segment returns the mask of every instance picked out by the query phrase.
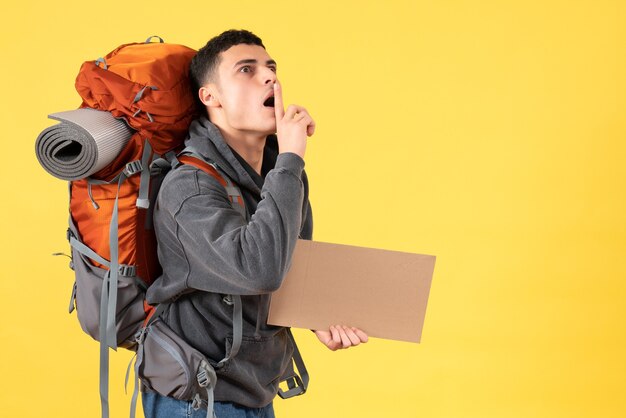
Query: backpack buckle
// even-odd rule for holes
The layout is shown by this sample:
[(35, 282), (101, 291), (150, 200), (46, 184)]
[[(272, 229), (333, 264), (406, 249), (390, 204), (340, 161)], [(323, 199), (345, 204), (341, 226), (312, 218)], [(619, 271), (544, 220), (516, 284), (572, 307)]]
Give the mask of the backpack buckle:
[(198, 382), (201, 387), (205, 387), (208, 386), (210, 382), (209, 381), (208, 376), (205, 370), (204, 369), (200, 371), (197, 376)]
[(234, 303), (232, 295), (225, 295), (222, 299), (222, 301), (226, 304), (230, 306), (232, 306)]
[(136, 160), (126, 164), (124, 171), (127, 177), (131, 177), (131, 176), (140, 172), (143, 170), (143, 166), (140, 160)]
[(134, 339), (139, 345), (143, 344), (144, 338), (145, 340), (145, 335), (147, 328), (142, 326), (135, 334), (134, 337)]
[(196, 376), (199, 386), (203, 388), (209, 387), (210, 388), (214, 388), (217, 377), (215, 372), (211, 366), (203, 360), (199, 366), (199, 370)]
[(120, 265), (119, 268), (119, 275), (127, 277), (134, 277), (136, 274), (136, 267), (133, 265)]
[(194, 410), (197, 410), (203, 407), (207, 402), (203, 400), (202, 399), (199, 393), (197, 393), (194, 397), (191, 405)]
[(296, 396), (300, 395), (306, 392), (306, 389), (300, 377), (296, 374), (295, 374), (283, 380), (286, 381), (289, 389), (287, 391), (283, 391), (279, 386), (278, 391), (278, 395), (283, 399), (287, 399)]

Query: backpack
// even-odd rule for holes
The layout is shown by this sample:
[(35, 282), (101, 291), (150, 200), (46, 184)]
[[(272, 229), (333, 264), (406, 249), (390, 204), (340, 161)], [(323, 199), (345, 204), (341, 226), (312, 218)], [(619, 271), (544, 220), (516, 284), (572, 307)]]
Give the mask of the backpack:
[(71, 265), (76, 277), (70, 302), (70, 313), (76, 308), (80, 325), (84, 331), (100, 342), (100, 391), (103, 417), (108, 417), (108, 347), (136, 349), (135, 335), (152, 308), (144, 302), (145, 290), (161, 272), (156, 251), (156, 239), (151, 221), (151, 205), (155, 200), (161, 182), (170, 167), (168, 162), (159, 156), (171, 156), (181, 149), (188, 127), (195, 115), (195, 104), (188, 78), (188, 68), (196, 51), (183, 45), (167, 44), (160, 38), (153, 44), (151, 36), (143, 43), (132, 43), (121, 45), (103, 57), (83, 63), (76, 78), (75, 87), (82, 99), (80, 107), (110, 112), (115, 117), (123, 119), (135, 131), (127, 144), (112, 162), (92, 176), (69, 182), (70, 208), (68, 239), (72, 248)]
[[(192, 165), (217, 179), (224, 186), (235, 209), (245, 216), (245, 207), (240, 190), (214, 166), (192, 155), (176, 155), (181, 149), (190, 123), (196, 115), (195, 103), (188, 81), (188, 66), (196, 51), (181, 45), (166, 44), (160, 37), (158, 43), (151, 43), (151, 37), (143, 43), (124, 44), (102, 58), (83, 63), (76, 79), (76, 88), (83, 100), (80, 107), (108, 111), (115, 117), (122, 118), (136, 131), (120, 154), (108, 165), (90, 177), (69, 182), (70, 206), (69, 226), (67, 236), (72, 249), (70, 267), (76, 272), (69, 311), (76, 309), (82, 329), (100, 343), (100, 393), (103, 418), (108, 418), (108, 382), (109, 348), (123, 347), (137, 352), (135, 364), (135, 388), (131, 404), (131, 416), (135, 412), (139, 377), (146, 387), (166, 396), (193, 401), (196, 408), (206, 404), (208, 417), (212, 417), (213, 391), (216, 380), (215, 369), (204, 356), (175, 334), (159, 317), (167, 305), (149, 306), (145, 301), (145, 291), (161, 273), (156, 251), (156, 239), (152, 225), (152, 211), (160, 185), (166, 173), (181, 164)], [(301, 375), (286, 376), (288, 391), (279, 390), (279, 396), (286, 398), (305, 393), (309, 377), (290, 333), (294, 348), (294, 360)], [(228, 357), (217, 363), (217, 368), (236, 354), (241, 340), (241, 301), (238, 295), (228, 295), (233, 306), (233, 347)]]

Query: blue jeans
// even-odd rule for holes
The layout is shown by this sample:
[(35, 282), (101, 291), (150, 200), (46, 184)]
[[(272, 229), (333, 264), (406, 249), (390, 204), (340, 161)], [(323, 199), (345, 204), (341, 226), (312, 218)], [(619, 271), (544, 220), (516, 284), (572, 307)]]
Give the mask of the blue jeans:
[[(192, 406), (192, 401), (182, 401), (160, 395), (154, 392), (142, 393), (142, 401), (145, 418), (206, 418), (207, 409), (202, 409), (194, 410)], [(262, 408), (249, 408), (233, 403), (216, 401), (214, 404), (214, 412), (217, 418), (275, 418), (273, 407), (272, 403)]]

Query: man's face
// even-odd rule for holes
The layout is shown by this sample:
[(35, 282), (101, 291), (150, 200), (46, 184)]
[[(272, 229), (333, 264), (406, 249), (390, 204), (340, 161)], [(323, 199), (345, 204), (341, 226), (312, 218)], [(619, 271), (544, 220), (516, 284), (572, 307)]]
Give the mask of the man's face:
[(276, 79), (276, 64), (271, 58), (263, 47), (256, 45), (238, 44), (221, 53), (221, 61), (217, 70), (217, 75), (215, 96), (220, 105), (212, 108), (212, 112), (217, 114), (213, 118), (233, 129), (269, 135), (276, 132), (276, 124), (273, 100), (270, 107), (263, 104), (269, 96), (273, 96), (273, 84)]

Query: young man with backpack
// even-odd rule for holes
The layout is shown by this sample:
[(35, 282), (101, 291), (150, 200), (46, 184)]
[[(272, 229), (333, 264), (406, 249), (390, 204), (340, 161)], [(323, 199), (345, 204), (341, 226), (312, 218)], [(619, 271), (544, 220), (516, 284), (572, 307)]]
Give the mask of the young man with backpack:
[[(154, 222), (163, 274), (148, 288), (147, 301), (152, 304), (167, 304), (160, 318), (178, 335), (212, 362), (217, 374), (214, 409), (216, 417), (274, 417), (272, 401), (278, 391), (279, 383), (294, 374), (292, 362), (295, 346), (289, 328), (267, 325), (270, 294), (278, 288), (289, 268), (297, 239), (312, 239), (313, 224), (304, 161), (307, 137), (314, 134), (315, 122), (304, 107), (296, 105), (283, 106), (282, 89), (276, 74), (276, 62), (268, 55), (260, 38), (245, 30), (229, 30), (210, 40), (193, 58), (190, 71), (192, 83), (206, 114), (193, 121), (182, 153), (214, 167), (227, 182), (223, 183), (196, 165), (182, 163), (168, 173), (161, 187), (154, 213)], [(144, 387), (143, 404), (146, 417), (204, 417), (206, 413), (191, 402), (163, 396)], [(354, 327), (334, 326), (327, 330), (314, 331), (319, 340), (332, 350), (354, 346), (367, 341), (367, 335)], [(231, 295), (239, 295), (242, 323), (239, 338), (233, 324), (237, 306)]]

